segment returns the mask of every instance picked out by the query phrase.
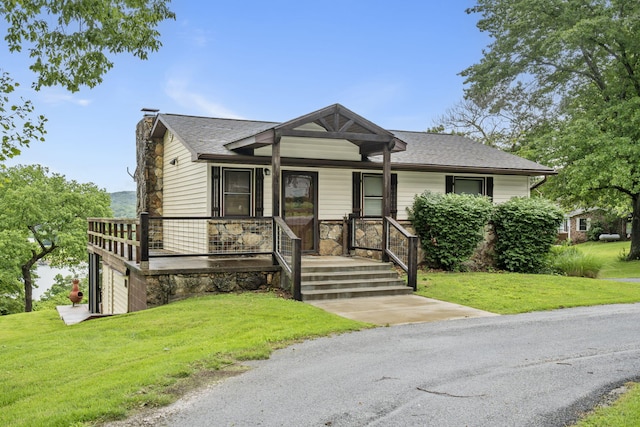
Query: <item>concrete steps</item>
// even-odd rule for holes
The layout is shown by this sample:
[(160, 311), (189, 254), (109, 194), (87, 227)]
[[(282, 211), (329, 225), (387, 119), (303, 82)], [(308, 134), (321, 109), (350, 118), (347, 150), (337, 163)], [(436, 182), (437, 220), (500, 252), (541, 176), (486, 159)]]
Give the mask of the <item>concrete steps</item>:
[(399, 278), (391, 263), (385, 263), (359, 258), (337, 257), (304, 257), (302, 261), (301, 282), (302, 301), (379, 296), (404, 295), (412, 293), (412, 289), (406, 285), (403, 279)]

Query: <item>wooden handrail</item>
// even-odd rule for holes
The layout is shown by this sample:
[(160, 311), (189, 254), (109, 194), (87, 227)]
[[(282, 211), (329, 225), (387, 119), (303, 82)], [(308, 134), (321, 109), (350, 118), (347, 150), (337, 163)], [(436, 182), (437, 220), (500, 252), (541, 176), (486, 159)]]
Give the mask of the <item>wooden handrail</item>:
[[(390, 224), (406, 238), (408, 247), (407, 250), (407, 261), (406, 265), (389, 247), (388, 239), (385, 240), (387, 247), (385, 247), (385, 253), (404, 269), (407, 274), (408, 285), (415, 291), (417, 290), (417, 253), (418, 237), (408, 232), (404, 227), (391, 217), (385, 217), (384, 219), (386, 224)], [(388, 230), (388, 226), (383, 228), (386, 228), (384, 229)]]
[[(273, 257), (281, 266), (285, 270), (289, 273), (291, 281), (291, 289), (294, 300), (302, 301), (301, 288), (301, 239), (295, 234), (281, 217), (273, 217)], [(278, 244), (279, 238), (277, 233), (280, 228), (292, 243), (291, 263), (289, 264), (283, 255), (278, 251)]]

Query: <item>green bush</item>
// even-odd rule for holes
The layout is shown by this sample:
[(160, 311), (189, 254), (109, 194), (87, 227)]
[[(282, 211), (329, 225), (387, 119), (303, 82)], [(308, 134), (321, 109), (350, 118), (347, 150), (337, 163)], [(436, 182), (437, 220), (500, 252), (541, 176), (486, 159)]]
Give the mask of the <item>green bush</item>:
[(605, 226), (602, 222), (602, 221), (597, 220), (592, 222), (590, 228), (587, 232), (587, 240), (592, 241), (599, 241), (599, 235), (605, 233)]
[(549, 264), (553, 272), (569, 276), (580, 277), (596, 278), (605, 263), (598, 258), (590, 254), (585, 254), (574, 247), (560, 246), (554, 246), (549, 253)]
[(496, 238), (495, 250), (498, 267), (511, 272), (532, 273), (537, 273), (544, 268), (547, 259), (547, 255), (557, 236), (557, 229), (563, 217), (562, 211), (556, 206), (545, 199), (531, 198), (515, 198), (495, 207), (492, 219)]
[(426, 192), (415, 197), (413, 206), (409, 211), (409, 215), (415, 230), (421, 241), (425, 254), (425, 259), (430, 266), (447, 270), (457, 270), (462, 262), (469, 258), (483, 238), (484, 228), (488, 221), (492, 210), (492, 204), (488, 198), (484, 197), (449, 193), (445, 195), (434, 193)]

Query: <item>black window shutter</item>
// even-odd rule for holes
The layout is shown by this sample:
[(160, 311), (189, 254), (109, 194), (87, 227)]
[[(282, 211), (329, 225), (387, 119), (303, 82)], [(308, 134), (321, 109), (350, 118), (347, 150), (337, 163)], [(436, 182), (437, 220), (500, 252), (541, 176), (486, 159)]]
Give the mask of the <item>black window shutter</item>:
[(487, 177), (486, 180), (486, 190), (485, 195), (487, 196), (493, 201), (494, 180), (494, 178), (492, 177)]
[(256, 179), (254, 196), (255, 216), (260, 217), (264, 216), (264, 177), (262, 168), (256, 168)]
[(221, 195), (220, 193), (221, 189), (220, 185), (221, 177), (221, 168), (215, 165), (212, 169), (212, 217), (217, 217), (221, 216), (221, 212), (220, 208), (221, 204)]
[(353, 172), (352, 185), (352, 212), (354, 216), (359, 217), (361, 216), (361, 172)]
[(454, 190), (454, 177), (449, 175), (448, 174), (445, 178), (445, 192), (448, 193), (452, 193)]
[(391, 174), (391, 202), (390, 211), (392, 218), (397, 219), (397, 203), (398, 199), (397, 188), (397, 174)]

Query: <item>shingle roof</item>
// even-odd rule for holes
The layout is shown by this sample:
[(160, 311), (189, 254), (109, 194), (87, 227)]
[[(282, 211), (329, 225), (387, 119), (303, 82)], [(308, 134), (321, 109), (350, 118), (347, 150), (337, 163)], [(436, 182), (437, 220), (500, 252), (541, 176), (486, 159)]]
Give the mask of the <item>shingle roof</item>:
[[(533, 175), (555, 174), (553, 169), (458, 135), (443, 134), (409, 131), (389, 131), (407, 144), (406, 151), (393, 153), (391, 157), (392, 167), (398, 169), (411, 169), (420, 170), (524, 174)], [(161, 137), (168, 128), (191, 152), (194, 159), (221, 156), (237, 156), (238, 154), (226, 148), (225, 144), (251, 137), (279, 125), (279, 122), (270, 122), (188, 116), (162, 113), (157, 116), (152, 136)], [(380, 155), (368, 158), (373, 162), (381, 161)]]

